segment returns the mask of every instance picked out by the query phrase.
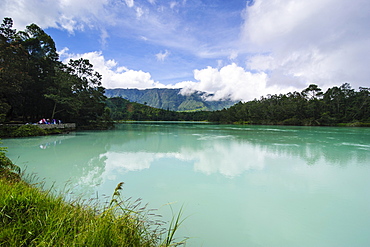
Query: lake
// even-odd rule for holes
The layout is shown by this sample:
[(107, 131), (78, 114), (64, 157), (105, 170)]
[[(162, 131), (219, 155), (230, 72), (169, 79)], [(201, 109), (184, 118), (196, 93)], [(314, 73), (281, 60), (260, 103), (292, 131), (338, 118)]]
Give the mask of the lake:
[(18, 165), (29, 173), (35, 173), (46, 182), (46, 187), (54, 183), (54, 188), (62, 190), (67, 181), (76, 194), (83, 192), (88, 197), (102, 198), (106, 195), (111, 195), (118, 182), (124, 181), (123, 197), (140, 198), (152, 208), (158, 208), (164, 219), (170, 220), (171, 208), (176, 212), (183, 206), (185, 220), (176, 237), (190, 237), (186, 246), (202, 246), (206, 247), (231, 246), (370, 246), (370, 128), (301, 127), (216, 125), (205, 123), (182, 123), (146, 122), (121, 124), (115, 130), (103, 131), (83, 131), (62, 135), (2, 140), (4, 146), (8, 147), (8, 156)]

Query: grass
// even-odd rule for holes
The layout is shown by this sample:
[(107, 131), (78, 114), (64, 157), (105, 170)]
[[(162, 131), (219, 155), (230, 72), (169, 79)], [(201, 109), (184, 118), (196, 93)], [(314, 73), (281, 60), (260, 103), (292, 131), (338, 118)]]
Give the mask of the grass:
[[(21, 180), (14, 179), (4, 176), (0, 176), (0, 246), (127, 246), (149, 246), (176, 246), (186, 243), (183, 241), (175, 242), (174, 235), (180, 224), (181, 211), (177, 216), (173, 216), (169, 229), (164, 228), (165, 222), (158, 220), (156, 215), (141, 204), (140, 200), (133, 201), (129, 199), (122, 201), (120, 193), (123, 183), (119, 183), (106, 207), (99, 208), (97, 204), (78, 201), (67, 201), (61, 196), (55, 196), (49, 191), (41, 190)], [(4, 170), (0, 172), (4, 174)]]

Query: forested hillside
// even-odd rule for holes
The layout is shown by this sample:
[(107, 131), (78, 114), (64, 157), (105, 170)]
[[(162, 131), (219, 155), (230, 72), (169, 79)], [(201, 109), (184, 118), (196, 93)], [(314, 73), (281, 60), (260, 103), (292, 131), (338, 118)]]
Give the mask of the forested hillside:
[(107, 98), (107, 104), (111, 112), (111, 116), (113, 120), (124, 120), (147, 121), (147, 120), (154, 121), (206, 121), (209, 117), (210, 111), (181, 112), (172, 111), (163, 109), (156, 108), (146, 105), (134, 102), (129, 101), (120, 97)]
[(0, 122), (35, 122), (42, 118), (59, 119), (65, 122), (75, 122), (80, 126), (90, 126), (101, 127), (109, 122), (109, 113), (106, 109), (104, 89), (101, 85), (101, 75), (93, 70), (93, 66), (85, 59), (72, 60), (67, 64), (60, 63), (53, 39), (35, 24), (28, 25), (23, 32), (12, 29), (13, 23), (11, 18), (5, 18), (0, 28)]
[(242, 123), (259, 124), (274, 124), (297, 125), (336, 125), (342, 123), (349, 123), (354, 126), (370, 126), (370, 88), (360, 87), (358, 91), (351, 88), (350, 84), (346, 83), (338, 87), (336, 86), (328, 89), (325, 93), (316, 85), (312, 84), (301, 92), (292, 92), (287, 94), (269, 95), (244, 103), (240, 102), (228, 109), (214, 112), (211, 114), (208, 120), (217, 122), (230, 123), (238, 122)]
[(108, 98), (115, 97), (121, 97), (130, 101), (148, 105), (157, 108), (175, 111), (207, 111), (220, 110), (229, 107), (237, 103), (229, 100), (211, 101), (206, 101), (203, 96), (207, 93), (201, 92), (196, 92), (189, 95), (184, 95), (180, 94), (180, 89), (159, 88), (147, 89), (143, 90), (135, 89), (120, 89), (107, 89), (105, 94)]

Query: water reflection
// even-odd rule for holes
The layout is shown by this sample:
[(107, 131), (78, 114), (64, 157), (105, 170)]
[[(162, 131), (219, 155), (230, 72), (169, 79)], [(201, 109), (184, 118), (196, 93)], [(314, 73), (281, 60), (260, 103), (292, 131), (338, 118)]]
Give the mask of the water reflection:
[[(152, 164), (164, 159), (172, 159), (187, 162), (195, 172), (200, 172), (207, 175), (216, 174), (221, 174), (226, 177), (232, 178), (252, 170), (261, 170), (279, 163), (295, 165), (314, 165), (319, 164), (345, 166), (349, 164), (365, 164), (369, 159), (369, 144), (364, 144), (364, 138), (357, 139), (359, 135), (364, 135), (364, 131), (357, 134), (351, 132), (347, 133), (344, 129), (335, 129), (331, 132), (326, 129), (305, 129), (301, 130), (293, 129), (249, 128), (230, 128), (222, 129), (202, 126), (201, 131), (193, 128), (174, 129), (165, 127), (161, 125), (155, 126), (140, 126), (134, 125), (127, 128), (129, 132), (117, 139), (115, 134), (107, 139), (111, 144), (109, 149), (98, 155), (104, 162), (100, 181), (115, 180), (118, 174), (149, 169)], [(83, 177), (83, 181), (88, 181), (91, 176), (91, 172)]]
[[(57, 177), (64, 173), (66, 180), (69, 175), (78, 178), (79, 183), (93, 186), (108, 180), (115, 180), (118, 174), (122, 174), (149, 169), (154, 163), (164, 159), (172, 159), (186, 162), (193, 170), (207, 175), (216, 174), (221, 174), (226, 177), (233, 178), (249, 171), (267, 169), (275, 164), (282, 163), (301, 165), (333, 165), (346, 166), (350, 164), (366, 164), (370, 159), (370, 137), (368, 129), (307, 128), (303, 127), (259, 127), (203, 125), (174, 125), (148, 124), (136, 125), (124, 124), (114, 131), (88, 132), (81, 132), (71, 135), (34, 138), (14, 139), (5, 140), (5, 146), (9, 146), (10, 154), (14, 157), (18, 157), (17, 164), (35, 161), (39, 169), (49, 171)], [(38, 146), (39, 151), (32, 148)]]

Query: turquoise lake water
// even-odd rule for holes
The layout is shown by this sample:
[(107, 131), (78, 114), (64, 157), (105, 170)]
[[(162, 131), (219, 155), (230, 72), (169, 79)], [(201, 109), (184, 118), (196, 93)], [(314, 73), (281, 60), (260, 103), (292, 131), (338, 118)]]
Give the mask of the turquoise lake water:
[(190, 237), (186, 246), (325, 246), (370, 246), (370, 128), (298, 127), (274, 126), (250, 126), (216, 125), (204, 123), (172, 123), (149, 122), (121, 124), (115, 130), (103, 131), (83, 131), (62, 135), (2, 140), (4, 146), (8, 147), (8, 156), (18, 165), (29, 173), (34, 173), (46, 182), (46, 187), (54, 184), (54, 188), (62, 190), (67, 182), (76, 195), (83, 192), (89, 198), (111, 195), (118, 182), (125, 181), (123, 197), (140, 198), (152, 208), (158, 208), (164, 219), (169, 221), (171, 214), (169, 203), (175, 212), (183, 205), (185, 221), (176, 237)]

